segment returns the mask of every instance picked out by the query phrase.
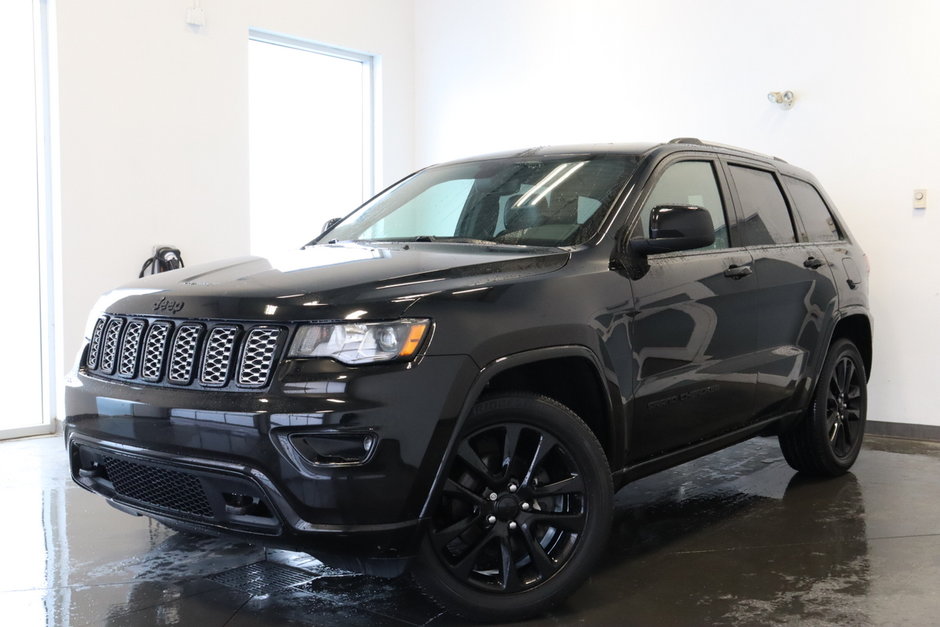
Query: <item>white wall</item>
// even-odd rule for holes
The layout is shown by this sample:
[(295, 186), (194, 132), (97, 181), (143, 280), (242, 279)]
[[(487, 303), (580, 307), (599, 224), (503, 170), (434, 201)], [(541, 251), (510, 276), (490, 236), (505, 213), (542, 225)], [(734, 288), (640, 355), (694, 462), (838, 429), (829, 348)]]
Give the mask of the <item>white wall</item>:
[[(940, 155), (940, 58), (935, 41), (940, 28), (940, 4), (929, 0), (894, 2), (791, 0), (785, 3), (754, 0), (580, 0), (576, 2), (556, 0), (415, 0), (417, 165), (475, 153), (542, 144), (593, 141), (658, 141), (680, 136), (694, 136), (775, 154), (817, 174), (867, 252), (872, 268), (870, 287), (875, 323), (875, 350), (869, 416), (875, 420), (940, 425), (933, 401), (940, 364)], [(786, 112), (766, 101), (767, 92), (787, 89), (797, 93), (795, 108)], [(912, 189), (929, 187), (933, 205), (918, 213), (912, 210)]]
[[(248, 252), (247, 28), (262, 28), (381, 55), (383, 122), (379, 148), (380, 186), (420, 165), (457, 156), (537, 144), (594, 141), (663, 140), (678, 136), (696, 136), (772, 153), (813, 171), (822, 181), (869, 255), (876, 340), (870, 414), (872, 419), (940, 425), (929, 398), (940, 364), (940, 271), (936, 250), (940, 226), (940, 125), (934, 112), (940, 99), (940, 59), (933, 41), (940, 30), (940, 3), (918, 0), (897, 3), (853, 1), (679, 0), (476, 0), (200, 0), (209, 24), (196, 32), (183, 23), (190, 0), (56, 0), (61, 136), (62, 313), (59, 358), (66, 368), (78, 347), (84, 319), (97, 294), (134, 277), (153, 243), (180, 245), (189, 264)], [(790, 112), (766, 102), (768, 90), (794, 89), (799, 100)], [(911, 194), (914, 187), (929, 187), (933, 203), (924, 213), (911, 211)]]
[[(67, 368), (79, 348), (85, 317), (100, 293), (134, 278), (154, 244), (170, 243), (180, 247), (188, 265), (248, 252), (248, 29), (261, 28), (379, 56), (382, 122), (377, 149), (377, 184), (398, 179), (413, 167), (413, 2), (402, 0), (200, 0), (208, 25), (197, 30), (186, 25), (184, 17), (193, 0), (57, 0), (61, 197), (61, 276), (59, 368)], [(285, 228), (285, 246), (301, 245), (304, 235)]]

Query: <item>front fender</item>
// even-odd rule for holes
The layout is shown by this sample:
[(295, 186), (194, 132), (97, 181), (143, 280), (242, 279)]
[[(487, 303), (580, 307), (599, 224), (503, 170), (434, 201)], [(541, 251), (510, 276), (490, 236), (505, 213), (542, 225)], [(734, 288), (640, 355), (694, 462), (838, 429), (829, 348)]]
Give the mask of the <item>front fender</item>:
[(500, 357), (489, 362), (482, 368), (469, 390), (458, 418), (452, 431), (421, 514), (423, 519), (431, 515), (433, 505), (439, 497), (445, 478), (445, 473), (470, 413), (490, 382), (498, 375), (518, 367), (554, 359), (574, 357), (584, 359), (591, 364), (603, 392), (602, 399), (605, 414), (603, 423), (608, 441), (613, 443), (612, 450), (614, 454), (609, 461), (612, 468), (619, 468), (622, 460), (622, 446), (624, 429), (623, 421), (614, 418), (615, 412), (611, 398), (619, 398), (619, 390), (612, 376), (603, 376), (605, 370), (596, 354), (587, 347), (579, 345), (563, 345), (528, 350)]

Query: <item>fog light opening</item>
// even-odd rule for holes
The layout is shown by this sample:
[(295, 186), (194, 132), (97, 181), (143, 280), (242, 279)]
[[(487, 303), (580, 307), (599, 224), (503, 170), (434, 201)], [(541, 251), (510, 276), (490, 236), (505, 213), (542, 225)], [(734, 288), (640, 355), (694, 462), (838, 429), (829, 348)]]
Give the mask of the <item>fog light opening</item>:
[(254, 516), (266, 518), (270, 518), (271, 514), (265, 503), (258, 497), (231, 492), (221, 493), (225, 504), (226, 513), (237, 516)]
[(378, 442), (377, 436), (372, 433), (296, 433), (289, 436), (289, 441), (294, 450), (306, 460), (316, 465), (323, 466), (329, 466), (359, 464), (366, 462), (373, 452)]
[(107, 478), (107, 473), (105, 467), (96, 461), (92, 461), (88, 467), (79, 467), (78, 472), (79, 476), (86, 479)]

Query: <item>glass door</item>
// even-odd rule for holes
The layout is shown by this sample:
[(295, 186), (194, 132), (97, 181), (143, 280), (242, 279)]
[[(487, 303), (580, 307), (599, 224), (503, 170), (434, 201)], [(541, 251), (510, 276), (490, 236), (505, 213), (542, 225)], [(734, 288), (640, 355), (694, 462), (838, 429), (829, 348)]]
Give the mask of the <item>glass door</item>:
[(0, 379), (4, 387), (4, 407), (0, 415), (0, 438), (17, 437), (52, 431), (49, 413), (44, 407), (45, 392), (52, 384), (44, 379), (45, 354), (44, 288), (48, 283), (44, 277), (42, 234), (47, 222), (43, 213), (47, 196), (45, 185), (46, 135), (39, 130), (45, 128), (45, 66), (41, 52), (45, 47), (45, 2), (0, 2), (0, 24), (4, 24), (4, 35), (0, 40), (0, 87), (4, 96), (0, 101), (0, 197), (2, 211), (2, 237), (0, 262), (3, 266), (3, 295), (0, 299), (0, 326), (4, 331), (3, 357), (0, 361)]

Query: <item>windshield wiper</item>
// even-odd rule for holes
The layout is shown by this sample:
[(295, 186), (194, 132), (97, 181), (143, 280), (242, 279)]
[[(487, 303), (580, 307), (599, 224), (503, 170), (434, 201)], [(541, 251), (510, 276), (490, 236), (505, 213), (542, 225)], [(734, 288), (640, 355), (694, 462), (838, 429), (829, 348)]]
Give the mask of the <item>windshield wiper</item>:
[(463, 243), (481, 245), (487, 246), (496, 244), (494, 241), (475, 238), (452, 236), (419, 235), (414, 237), (411, 241), (420, 242), (438, 242)]
[[(434, 242), (468, 244), (485, 247), (495, 250), (502, 250), (508, 248), (525, 248), (531, 245), (509, 242), (505, 242), (475, 238), (452, 236), (419, 235), (411, 236), (342, 240), (358, 244), (380, 245), (390, 243), (409, 243), (413, 242), (430, 243)], [(537, 245), (538, 248), (555, 247), (548, 245)], [(336, 243), (335, 239), (326, 243)]]

